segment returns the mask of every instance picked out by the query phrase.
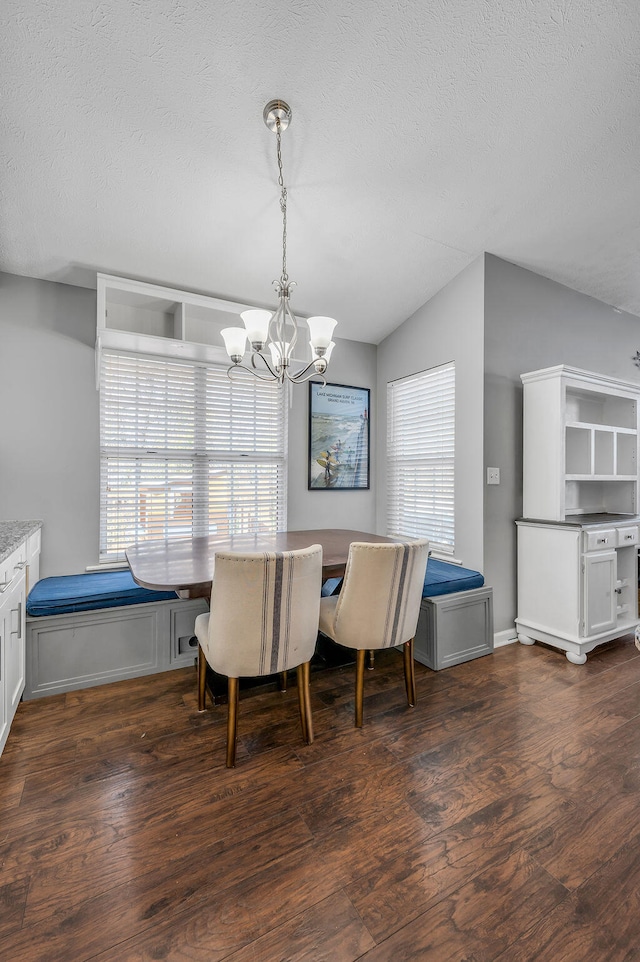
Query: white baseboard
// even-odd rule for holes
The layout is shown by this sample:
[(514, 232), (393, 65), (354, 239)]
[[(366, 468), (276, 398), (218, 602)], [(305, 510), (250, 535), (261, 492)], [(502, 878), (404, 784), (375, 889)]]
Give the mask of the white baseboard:
[(517, 633), (515, 627), (494, 633), (494, 648), (505, 646), (517, 642)]

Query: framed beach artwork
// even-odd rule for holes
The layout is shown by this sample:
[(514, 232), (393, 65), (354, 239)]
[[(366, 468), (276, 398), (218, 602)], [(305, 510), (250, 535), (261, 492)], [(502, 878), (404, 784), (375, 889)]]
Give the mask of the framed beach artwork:
[(309, 382), (309, 471), (308, 490), (369, 490), (370, 400), (370, 389), (343, 385)]

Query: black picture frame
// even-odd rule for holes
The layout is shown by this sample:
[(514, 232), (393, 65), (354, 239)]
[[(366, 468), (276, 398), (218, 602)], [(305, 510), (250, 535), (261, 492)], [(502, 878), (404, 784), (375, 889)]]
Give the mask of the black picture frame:
[(309, 410), (308, 491), (361, 491), (370, 489), (370, 389), (354, 386), (329, 383), (323, 384), (311, 381), (309, 385)]

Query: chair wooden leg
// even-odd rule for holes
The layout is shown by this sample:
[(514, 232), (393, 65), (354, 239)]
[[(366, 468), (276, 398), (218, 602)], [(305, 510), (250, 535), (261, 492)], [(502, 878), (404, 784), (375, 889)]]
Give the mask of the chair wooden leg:
[(198, 711), (201, 712), (205, 710), (206, 706), (206, 671), (207, 663), (204, 654), (200, 645), (198, 645)]
[(228, 708), (227, 733), (226, 768), (235, 768), (236, 743), (239, 688), (238, 679), (230, 677), (228, 679)]
[(311, 744), (314, 739), (313, 721), (312, 716), (310, 694), (310, 663), (308, 662), (303, 664), (304, 687), (303, 686), (304, 698), (304, 704), (306, 721), (307, 735), (307, 744)]
[(301, 723), (303, 739), (306, 744), (312, 744), (314, 737), (310, 697), (310, 667), (309, 663), (305, 663), (297, 667), (297, 673), (298, 693)]
[(304, 742), (308, 744), (308, 737), (306, 721), (306, 716), (304, 700), (304, 679), (303, 666), (299, 665), (296, 670), (297, 678), (298, 700), (302, 733)]
[(369, 670), (373, 670), (375, 665), (375, 651), (373, 650), (369, 650), (369, 662), (368, 666)]
[(366, 652), (365, 648), (357, 650), (356, 669), (355, 713), (355, 727), (361, 728), (363, 724), (363, 705), (365, 660)]
[(403, 648), (405, 684), (408, 703), (410, 707), (414, 707), (416, 703), (415, 668), (414, 664), (414, 638), (405, 643)]
[(287, 692), (287, 679), (288, 681), (287, 669), (279, 673), (279, 688), (281, 692)]

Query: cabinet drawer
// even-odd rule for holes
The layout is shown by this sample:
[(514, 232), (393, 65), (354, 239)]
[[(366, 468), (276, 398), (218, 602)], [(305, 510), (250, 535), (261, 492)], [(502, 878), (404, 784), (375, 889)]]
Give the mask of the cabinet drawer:
[(26, 565), (26, 543), (23, 543), (20, 547), (13, 551), (0, 565), (0, 584), (6, 585), (8, 589), (13, 580)]
[(617, 534), (615, 529), (598, 529), (600, 530), (588, 531), (585, 532), (586, 538), (586, 551), (601, 549), (612, 548), (617, 547)]
[(638, 526), (626, 526), (624, 527), (617, 528), (617, 546), (633, 545), (638, 543)]

